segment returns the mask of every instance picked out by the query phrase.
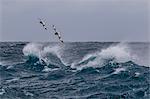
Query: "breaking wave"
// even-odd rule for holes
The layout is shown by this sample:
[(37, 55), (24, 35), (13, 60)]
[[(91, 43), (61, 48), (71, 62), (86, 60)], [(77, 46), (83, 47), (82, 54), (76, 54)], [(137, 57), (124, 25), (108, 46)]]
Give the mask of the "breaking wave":
[[(82, 43), (81, 42), (77, 43), (66, 43), (62, 46), (56, 43), (26, 43), (5, 43), (1, 43), (0, 46), (4, 50), (0, 51), (0, 55), (3, 60), (0, 61), (8, 61), (14, 59), (16, 60), (12, 60), (18, 63), (14, 64), (7, 65), (0, 64), (0, 98), (5, 99), (59, 99), (86, 98), (99, 99), (103, 98), (116, 99), (149, 99), (150, 92), (149, 87), (150, 89), (149, 83), (150, 84), (149, 76), (150, 74), (149, 67), (143, 66), (138, 64), (137, 61), (140, 58), (134, 54), (130, 46), (126, 44), (110, 43), (98, 43), (94, 42)], [(138, 48), (141, 56), (143, 57), (145, 55), (143, 52), (147, 53), (145, 50), (147, 45), (134, 45), (134, 49)], [(65, 63), (69, 63), (66, 66)], [(141, 48), (145, 49), (142, 51)]]
[(100, 52), (98, 51), (94, 53), (91, 53), (85, 56), (85, 58), (84, 56), (82, 60), (76, 63), (74, 63), (70, 66), (73, 68), (81, 69), (87, 67), (97, 67), (102, 66), (108, 63), (109, 62), (116, 62), (120, 63), (123, 62), (134, 61), (134, 62), (138, 60), (138, 57), (137, 56), (132, 54), (131, 52), (130, 54), (130, 48), (125, 44), (119, 43), (121, 44), (114, 45), (116, 46), (111, 46), (107, 48), (101, 50)]
[(23, 49), (23, 52), (26, 57), (27, 57), (27, 61), (29, 62), (30, 61), (34, 63), (37, 62), (35, 63), (44, 64), (44, 66), (45, 64), (45, 70), (43, 71), (47, 71), (48, 69), (48, 67), (46, 67), (47, 66), (53, 66), (51, 65), (59, 67), (63, 65), (64, 65), (64, 64), (61, 59), (60, 53), (59, 49), (60, 51), (60, 46), (56, 45), (54, 46), (41, 44), (39, 43), (31, 43), (27, 44)]
[(45, 70), (43, 71), (50, 71), (52, 70), (46, 67), (51, 65), (59, 67), (62, 66), (71, 66), (71, 68), (75, 69), (80, 70), (84, 68), (91, 67), (100, 67), (105, 65), (106, 64), (115, 62), (122, 63), (130, 61), (137, 62), (138, 62), (139, 59), (135, 54), (131, 53), (130, 49), (127, 44), (121, 43), (120, 43), (116, 45), (112, 45), (106, 48), (104, 48), (99, 51), (97, 51), (93, 53), (89, 53), (87, 54), (82, 58), (78, 61), (74, 60), (75, 61), (70, 64), (66, 64), (63, 60), (62, 62), (63, 58), (61, 57), (62, 53), (62, 46), (56, 45), (45, 45), (41, 43), (28, 43), (23, 49), (23, 51), (24, 55), (28, 57), (28, 61), (30, 61), (35, 62), (32, 60), (36, 58), (35, 57), (40, 61), (37, 61), (41, 64), (45, 64)]

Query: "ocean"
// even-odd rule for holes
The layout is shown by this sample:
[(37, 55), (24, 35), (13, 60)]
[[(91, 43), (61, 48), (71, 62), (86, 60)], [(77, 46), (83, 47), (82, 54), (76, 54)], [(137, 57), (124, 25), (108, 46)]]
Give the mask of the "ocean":
[(50, 42), (0, 42), (0, 99), (150, 99), (150, 42), (130, 42), (126, 43), (114, 42), (67, 42), (63, 44), (58, 43), (54, 42), (48, 43)]

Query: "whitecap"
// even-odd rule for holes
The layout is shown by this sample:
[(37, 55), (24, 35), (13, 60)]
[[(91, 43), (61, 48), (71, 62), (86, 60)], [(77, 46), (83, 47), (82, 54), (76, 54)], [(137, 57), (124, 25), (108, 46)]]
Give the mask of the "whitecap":
[[(97, 52), (88, 54), (84, 57), (83, 58), (81, 61), (72, 63), (71, 67), (74, 68), (81, 70), (82, 68), (89, 67), (97, 67), (102, 66), (108, 62), (109, 60), (112, 64), (115, 60), (115, 62), (124, 62), (137, 60), (138, 58), (137, 56), (130, 53), (130, 48), (126, 45), (128, 44), (121, 44), (123, 43), (116, 45), (115, 46), (111, 46), (107, 48), (101, 50), (100, 53), (98, 50)], [(78, 64), (84, 63), (86, 60), (86, 64), (83, 64), (79, 66)]]
[(139, 72), (135, 72), (135, 77), (137, 77), (141, 74)]
[(14, 82), (14, 81), (18, 81), (20, 79), (18, 78), (14, 78), (12, 79), (6, 80), (7, 83)]
[(0, 95), (2, 95), (7, 92), (2, 88), (1, 90), (0, 88)]
[[(40, 59), (39, 60), (39, 61), (42, 65), (43, 61), (44, 61), (44, 62), (47, 66), (51, 64), (56, 65), (64, 65), (64, 62), (62, 61), (60, 49), (61, 49), (60, 47), (62, 46), (56, 45), (45, 45), (41, 43), (29, 43), (23, 48), (23, 52), (25, 56), (34, 56)], [(52, 57), (54, 58), (51, 58)], [(35, 64), (36, 66), (36, 63)]]
[(126, 68), (122, 68), (124, 67), (115, 69), (115, 71), (111, 74), (117, 74), (121, 72), (122, 71), (126, 71)]
[(45, 72), (49, 72), (54, 71), (59, 69), (57, 68), (52, 69), (46, 66), (43, 67), (45, 68), (41, 71)]
[(15, 66), (9, 66), (5, 69), (11, 69)]
[(34, 94), (30, 92), (24, 91), (24, 92), (26, 96), (30, 96), (33, 97), (34, 95)]

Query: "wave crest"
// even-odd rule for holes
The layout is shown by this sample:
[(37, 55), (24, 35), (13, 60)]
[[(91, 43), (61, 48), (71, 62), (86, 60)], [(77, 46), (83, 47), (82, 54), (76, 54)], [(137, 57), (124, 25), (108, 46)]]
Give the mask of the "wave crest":
[(70, 66), (73, 68), (75, 68), (81, 70), (82, 68), (89, 67), (96, 67), (103, 66), (109, 62), (118, 62), (118, 63), (130, 61), (134, 61), (138, 59), (136, 55), (132, 55), (130, 52), (130, 51), (129, 47), (125, 44), (118, 44), (118, 45), (107, 47), (109, 48), (103, 49), (99, 52), (92, 53), (85, 56), (85, 58), (84, 56), (82, 60), (76, 63), (74, 63)]
[(62, 61), (61, 60), (60, 52), (59, 49), (60, 51), (60, 46), (56, 45), (46, 45), (38, 43), (28, 43), (23, 49), (23, 51), (24, 55), (30, 58), (31, 59), (32, 57), (36, 57), (38, 58), (40, 63), (43, 64), (43, 61), (47, 66), (49, 65), (53, 65), (61, 67), (59, 66), (64, 65)]

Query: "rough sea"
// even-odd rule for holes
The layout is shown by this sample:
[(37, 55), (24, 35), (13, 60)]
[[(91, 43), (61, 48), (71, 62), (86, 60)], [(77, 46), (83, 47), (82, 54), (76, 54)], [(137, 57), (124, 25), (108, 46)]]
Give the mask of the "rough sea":
[(38, 42), (1, 42), (0, 45), (0, 99), (150, 99), (150, 43), (144, 43), (140, 42), (134, 43), (124, 43), (102, 42), (68, 42), (63, 44), (52, 42), (53, 43), (44, 42), (46, 43)]

